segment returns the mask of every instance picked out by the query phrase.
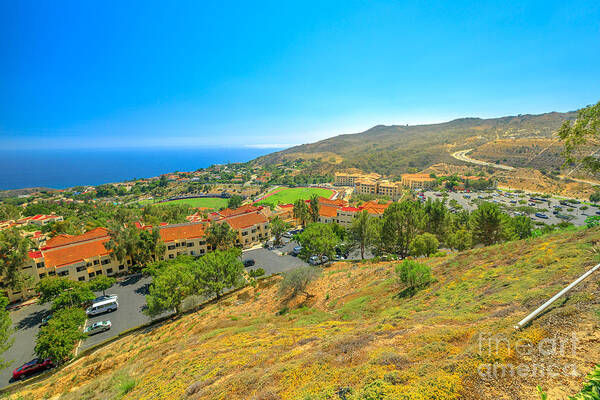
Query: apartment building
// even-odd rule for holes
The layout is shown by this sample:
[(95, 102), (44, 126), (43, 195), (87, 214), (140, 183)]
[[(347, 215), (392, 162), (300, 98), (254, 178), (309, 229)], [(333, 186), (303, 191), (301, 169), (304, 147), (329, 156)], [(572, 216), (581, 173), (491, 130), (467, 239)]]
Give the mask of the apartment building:
[(121, 262), (112, 258), (104, 244), (111, 239), (106, 228), (97, 228), (81, 235), (59, 235), (48, 240), (40, 250), (29, 252), (28, 257), (21, 270), (32, 277), (32, 286), (22, 291), (7, 290), (7, 294), (10, 301), (21, 300), (35, 295), (34, 285), (41, 279), (47, 276), (60, 276), (79, 281), (87, 281), (99, 275), (111, 276), (127, 272), (131, 264), (131, 260), (127, 259)]
[(374, 181), (376, 180), (357, 180), (355, 186), (355, 193), (361, 194), (365, 194), (387, 196), (395, 200), (401, 198), (404, 188), (400, 182), (394, 182), (386, 180)]
[(437, 181), (435, 179), (426, 174), (404, 174), (401, 178), (401, 182), (403, 186), (413, 189), (418, 188), (420, 189), (433, 187)]
[(31, 225), (35, 225), (42, 226), (52, 222), (59, 222), (65, 219), (61, 216), (52, 214), (46, 215), (41, 214), (33, 216), (21, 218), (17, 220), (12, 220), (0, 221), (0, 230), (23, 226)]
[(335, 180), (333, 184), (341, 186), (354, 186), (357, 180), (371, 180), (375, 181), (380, 179), (381, 175), (374, 173), (365, 174), (363, 173), (353, 173), (335, 172)]
[(206, 223), (184, 223), (180, 224), (164, 225), (158, 227), (161, 240), (165, 243), (166, 249), (163, 259), (173, 259), (180, 255), (200, 256), (206, 253), (209, 249), (206, 239)]
[(250, 247), (270, 238), (270, 232), (269, 219), (259, 210), (231, 216), (221, 219), (219, 222), (228, 224), (231, 228), (237, 232), (236, 244), (245, 248)]

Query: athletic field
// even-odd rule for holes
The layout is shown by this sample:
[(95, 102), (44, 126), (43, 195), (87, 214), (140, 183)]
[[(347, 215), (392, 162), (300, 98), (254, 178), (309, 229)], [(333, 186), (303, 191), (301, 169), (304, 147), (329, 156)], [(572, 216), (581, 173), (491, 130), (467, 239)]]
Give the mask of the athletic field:
[(180, 199), (164, 202), (158, 203), (157, 200), (143, 200), (139, 202), (142, 205), (152, 204), (160, 206), (162, 205), (187, 204), (193, 207), (209, 208), (214, 209), (219, 209), (227, 206), (228, 199), (222, 198), (191, 198), (189, 199)]
[(311, 198), (315, 194), (329, 199), (334, 193), (334, 191), (330, 189), (311, 187), (304, 187), (302, 188), (280, 188), (268, 193), (256, 203), (273, 205), (294, 203), (296, 200), (301, 199), (305, 200)]

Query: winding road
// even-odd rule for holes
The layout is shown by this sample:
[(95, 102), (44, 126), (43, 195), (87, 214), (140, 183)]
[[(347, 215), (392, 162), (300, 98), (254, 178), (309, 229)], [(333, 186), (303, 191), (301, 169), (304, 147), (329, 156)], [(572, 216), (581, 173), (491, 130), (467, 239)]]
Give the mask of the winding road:
[(484, 161), (473, 159), (466, 155), (474, 149), (465, 149), (467, 150), (462, 150), (452, 153), (452, 156), (458, 160), (470, 163), (484, 166), (488, 166), (494, 168), (510, 171), (515, 170), (515, 167), (499, 164), (491, 163)]

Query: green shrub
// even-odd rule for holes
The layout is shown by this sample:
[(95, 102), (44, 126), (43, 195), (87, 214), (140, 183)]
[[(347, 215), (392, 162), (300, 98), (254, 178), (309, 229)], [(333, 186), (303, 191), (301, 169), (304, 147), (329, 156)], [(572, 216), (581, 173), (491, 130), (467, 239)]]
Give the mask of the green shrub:
[(248, 271), (249, 276), (252, 278), (255, 278), (266, 275), (265, 274), (265, 270), (262, 268), (258, 268)]
[(401, 264), (397, 265), (395, 269), (400, 282), (408, 288), (413, 290), (427, 285), (433, 281), (430, 267), (424, 264), (411, 260), (404, 260)]

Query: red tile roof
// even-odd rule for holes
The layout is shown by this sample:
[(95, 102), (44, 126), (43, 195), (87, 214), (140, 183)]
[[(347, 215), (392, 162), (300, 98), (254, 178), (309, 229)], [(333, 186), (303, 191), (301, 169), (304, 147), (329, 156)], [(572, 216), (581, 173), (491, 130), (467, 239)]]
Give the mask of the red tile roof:
[(268, 222), (268, 218), (261, 213), (257, 211), (257, 212), (243, 214), (227, 218), (223, 220), (225, 222), (229, 224), (232, 229), (243, 229), (254, 225)]
[(83, 242), (109, 236), (108, 235), (108, 229), (102, 227), (98, 227), (81, 235), (72, 235), (64, 234), (58, 235), (52, 238), (47, 241), (45, 246), (42, 250), (63, 246), (71, 244)]
[(258, 206), (254, 206), (249, 204), (247, 205), (243, 205), (236, 209), (231, 209), (227, 208), (223, 210), (219, 211), (219, 214), (224, 217), (229, 217), (242, 214), (258, 211), (262, 209), (262, 207)]
[(337, 210), (338, 208), (334, 206), (325, 205), (321, 204), (319, 208), (319, 215), (323, 217), (336, 217), (337, 215)]
[(319, 203), (322, 204), (332, 205), (342, 207), (347, 205), (347, 202), (342, 199), (339, 199), (333, 200), (322, 197), (319, 197)]
[(110, 240), (107, 236), (99, 239), (91, 240), (85, 242), (62, 246), (61, 247), (49, 249), (43, 252), (46, 267), (58, 267), (71, 264), (82, 261), (89, 258), (101, 256), (109, 254), (109, 251), (105, 248), (104, 244)]
[(161, 239), (165, 242), (169, 242), (177, 240), (190, 239), (197, 238), (205, 236), (205, 225), (202, 223), (186, 223), (174, 225), (161, 226), (159, 232)]

